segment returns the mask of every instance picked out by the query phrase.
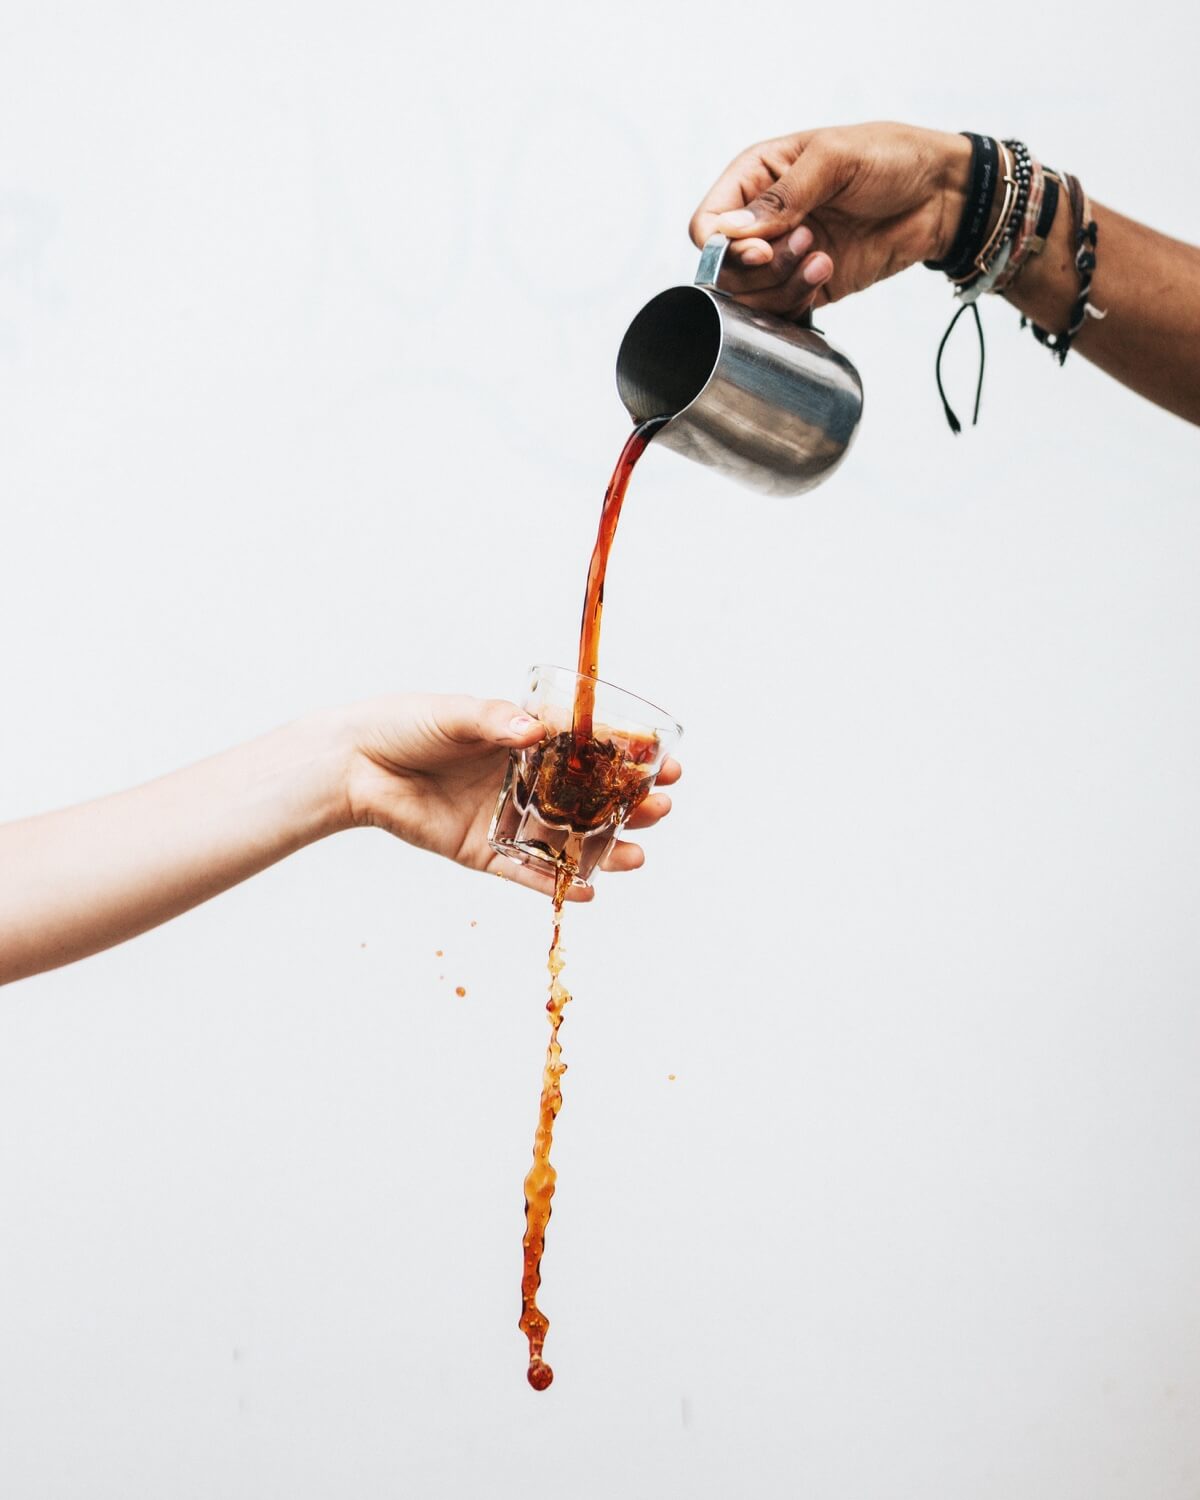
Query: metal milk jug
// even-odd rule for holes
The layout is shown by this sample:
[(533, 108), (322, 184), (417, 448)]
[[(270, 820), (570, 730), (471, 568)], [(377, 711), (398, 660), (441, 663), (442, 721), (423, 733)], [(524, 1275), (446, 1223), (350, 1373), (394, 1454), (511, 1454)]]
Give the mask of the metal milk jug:
[(634, 318), (619, 348), (616, 371), (619, 396), (636, 423), (657, 416), (670, 416), (653, 440), (755, 489), (775, 495), (798, 495), (812, 488), (836, 469), (848, 450), (862, 412), (862, 384), (854, 365), (815, 329), (746, 308), (716, 287), (729, 239), (717, 233), (704, 245), (694, 285), (673, 287), (652, 299)]

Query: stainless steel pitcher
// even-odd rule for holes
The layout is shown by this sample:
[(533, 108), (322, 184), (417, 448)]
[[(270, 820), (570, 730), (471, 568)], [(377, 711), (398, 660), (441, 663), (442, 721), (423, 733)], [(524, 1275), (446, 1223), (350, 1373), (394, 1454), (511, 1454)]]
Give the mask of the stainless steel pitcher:
[(812, 488), (833, 471), (848, 451), (862, 411), (862, 383), (854, 366), (817, 331), (742, 306), (715, 286), (729, 241), (718, 233), (705, 243), (694, 285), (671, 288), (652, 299), (634, 318), (619, 348), (616, 371), (619, 396), (636, 423), (662, 414), (672, 417), (653, 439), (754, 489), (777, 495), (798, 495)]

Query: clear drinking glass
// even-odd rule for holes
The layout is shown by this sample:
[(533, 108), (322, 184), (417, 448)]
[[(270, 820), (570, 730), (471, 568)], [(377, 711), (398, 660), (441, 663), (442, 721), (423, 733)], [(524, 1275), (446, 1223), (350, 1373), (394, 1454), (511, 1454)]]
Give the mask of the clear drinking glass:
[[(665, 711), (603, 680), (583, 678), (571, 669), (539, 664), (531, 668), (528, 687), (521, 701), (523, 710), (546, 725), (549, 733), (532, 748), (513, 751), (489, 832), (489, 843), (499, 852), (553, 875), (566, 865), (575, 884), (585, 884), (635, 808), (650, 791), (667, 755), (677, 746), (683, 730)], [(591, 688), (592, 722), (590, 736), (578, 739), (573, 730), (576, 695), (582, 683), (585, 703)]]

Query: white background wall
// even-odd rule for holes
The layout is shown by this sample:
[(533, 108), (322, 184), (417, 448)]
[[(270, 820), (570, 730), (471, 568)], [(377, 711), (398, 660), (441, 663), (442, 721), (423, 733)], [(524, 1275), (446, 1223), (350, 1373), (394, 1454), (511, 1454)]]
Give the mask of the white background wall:
[[(767, 503), (654, 450), (636, 479), (609, 581), (604, 673), (670, 706), (686, 724), (686, 778), (645, 868), (570, 915), (566, 1093), (545, 1284), (555, 1388), (532, 1395), (517, 1327), (522, 1200), (544, 1041), (545, 903), (368, 833), (339, 837), (137, 943), (0, 995), (0, 1494), (21, 1500), (148, 1500), (152, 1497), (811, 1497), (815, 1500), (1192, 1498), (1200, 1492), (1200, 791), (1200, 491), (1197, 434), (1073, 359), (1062, 371), (994, 304), (982, 425), (953, 441), (933, 389), (933, 353), (951, 306), (941, 281), (916, 272), (824, 317), (868, 384), (861, 442), (838, 478), (802, 503)], [(684, 227), (696, 199), (737, 148), (790, 127), (877, 116), (1019, 134), (1108, 203), (1197, 239), (1193, 5), (1050, 6), (1008, 17), (966, 6), (475, 5), (2, 5), (0, 27), (0, 817), (14, 817), (144, 780), (318, 705), (396, 686), (515, 693), (531, 659), (569, 660), (602, 485), (627, 426), (611, 382), (619, 335), (644, 299), (694, 271)], [(965, 328), (949, 374), (964, 407), (974, 375)]]

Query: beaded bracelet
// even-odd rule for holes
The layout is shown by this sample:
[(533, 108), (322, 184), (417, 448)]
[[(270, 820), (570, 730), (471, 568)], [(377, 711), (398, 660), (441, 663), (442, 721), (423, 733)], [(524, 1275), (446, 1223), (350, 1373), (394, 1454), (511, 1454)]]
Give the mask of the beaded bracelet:
[(1006, 144), (1013, 150), (1017, 161), (1018, 189), (1008, 239), (1008, 254), (986, 290), (995, 292), (1011, 282), (1023, 262), (1027, 245), (1040, 208), (1043, 179), (1040, 168), (1023, 142), (1009, 140)]
[(1045, 175), (1039, 163), (1034, 161), (1028, 197), (1023, 215), (1015, 230), (1011, 243), (1011, 252), (1001, 274), (996, 278), (990, 290), (997, 293), (1004, 291), (1014, 281), (1030, 252), (1044, 197)]

